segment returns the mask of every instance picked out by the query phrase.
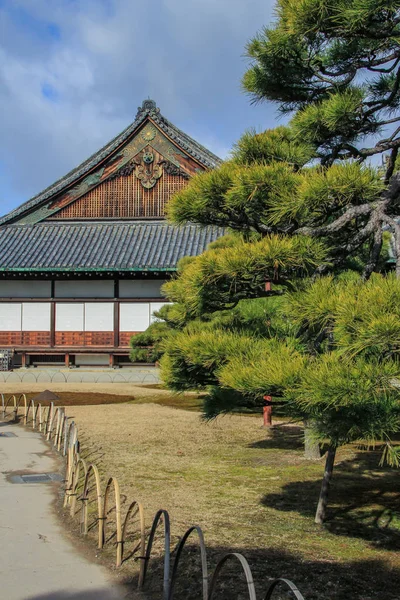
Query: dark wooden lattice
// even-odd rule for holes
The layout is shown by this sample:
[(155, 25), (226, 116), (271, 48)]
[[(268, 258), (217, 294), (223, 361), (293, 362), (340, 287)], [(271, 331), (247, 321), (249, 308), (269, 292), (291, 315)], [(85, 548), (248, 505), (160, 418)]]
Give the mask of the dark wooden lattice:
[(46, 331), (38, 331), (26, 332), (16, 331), (12, 332), (2, 331), (0, 333), (0, 346), (17, 346), (21, 345), (34, 346), (46, 346), (50, 345), (50, 332)]
[(171, 196), (187, 185), (187, 180), (179, 175), (170, 175), (165, 172), (154, 187), (148, 190), (143, 187), (139, 179), (133, 173), (127, 176), (122, 176), (104, 182), (52, 216), (53, 219), (96, 218), (141, 218), (164, 217), (166, 203)]
[(28, 332), (22, 332), (22, 345), (39, 346), (46, 346), (50, 344), (50, 332), (46, 331), (32, 331)]
[(112, 331), (98, 332), (77, 332), (55, 331), (55, 346), (80, 346), (84, 347), (95, 346), (113, 346), (114, 338), (114, 334)]
[(122, 347), (129, 347), (130, 345), (130, 340), (132, 336), (136, 335), (141, 332), (120, 332), (119, 335), (119, 346)]
[(55, 334), (55, 346), (84, 346), (84, 332), (68, 331), (70, 332), (56, 331)]
[(22, 332), (18, 331), (0, 331), (0, 346), (12, 346), (21, 345), (22, 341)]
[[(94, 346), (103, 347), (112, 347), (114, 344), (114, 332), (110, 331), (102, 332), (87, 332), (77, 331), (73, 332), (59, 331), (55, 331), (55, 344), (57, 347), (62, 346), (90, 347)], [(12, 332), (2, 331), (0, 334), (0, 347), (29, 346), (35, 347), (40, 346), (50, 346), (50, 332), (45, 331), (27, 332), (16, 331)], [(119, 332), (119, 346), (123, 348), (128, 348), (131, 337), (140, 332)]]

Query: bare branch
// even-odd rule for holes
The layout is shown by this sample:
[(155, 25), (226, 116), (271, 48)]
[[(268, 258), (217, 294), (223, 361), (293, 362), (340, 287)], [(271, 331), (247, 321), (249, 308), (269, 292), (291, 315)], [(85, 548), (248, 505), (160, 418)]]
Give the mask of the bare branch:
[(392, 177), (394, 170), (397, 157), (399, 149), (396, 147), (391, 151), (385, 176), (385, 183), (388, 184), (391, 177)]
[[(351, 63), (351, 68), (344, 69), (336, 71), (331, 71), (325, 68), (321, 64), (319, 67), (321, 72), (329, 77), (339, 77), (345, 75), (351, 71), (365, 68), (372, 71), (381, 72), (389, 72), (393, 71), (396, 67), (400, 60), (399, 51), (397, 50), (391, 53), (390, 55), (372, 59), (368, 60), (362, 60), (356, 61)], [(391, 60), (395, 61), (391, 66), (386, 69), (374, 69), (374, 67), (378, 67), (383, 64), (393, 61)]]
[(385, 214), (381, 219), (392, 228), (395, 245), (396, 261), (396, 277), (400, 279), (400, 224), (393, 218)]
[(372, 204), (368, 203), (358, 206), (352, 206), (342, 215), (328, 225), (319, 227), (303, 227), (296, 230), (295, 234), (306, 235), (313, 237), (327, 235), (337, 232), (352, 220), (358, 216), (367, 215), (371, 213), (374, 208)]
[(367, 280), (375, 269), (377, 265), (382, 248), (383, 236), (382, 228), (379, 220), (375, 225), (374, 239), (368, 263), (365, 266), (363, 274), (363, 279)]
[(392, 103), (396, 96), (399, 90), (400, 84), (400, 67), (396, 74), (396, 78), (391, 92), (388, 97), (384, 100), (367, 103), (372, 107), (364, 114), (364, 118), (368, 118), (368, 117), (376, 112), (376, 111), (388, 106)]
[[(364, 159), (375, 154), (379, 154), (391, 149), (400, 147), (400, 138), (397, 138), (390, 141), (380, 140), (374, 147), (370, 148), (365, 148), (359, 149), (352, 145), (347, 143), (341, 145), (341, 148), (348, 151), (350, 156), (354, 158), (362, 158)], [(342, 156), (342, 158), (346, 158), (346, 156)]]

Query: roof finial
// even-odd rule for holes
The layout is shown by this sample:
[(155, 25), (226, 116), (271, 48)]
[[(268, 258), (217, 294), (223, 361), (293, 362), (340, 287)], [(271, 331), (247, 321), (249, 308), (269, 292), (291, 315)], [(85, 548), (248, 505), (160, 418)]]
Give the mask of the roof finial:
[(148, 98), (143, 101), (141, 107), (138, 107), (138, 111), (136, 116), (136, 120), (152, 113), (158, 114), (160, 111), (156, 104), (156, 102), (148, 97)]

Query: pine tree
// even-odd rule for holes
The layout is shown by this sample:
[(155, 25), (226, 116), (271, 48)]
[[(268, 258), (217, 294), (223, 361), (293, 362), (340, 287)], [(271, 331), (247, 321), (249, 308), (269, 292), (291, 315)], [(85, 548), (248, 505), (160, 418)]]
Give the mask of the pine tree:
[(378, 157), (385, 153), (384, 186), (371, 203), (362, 196), (357, 204), (349, 205), (329, 223), (321, 226), (311, 222), (308, 226), (308, 235), (325, 235), (327, 226), (343, 239), (345, 230), (352, 229), (354, 237), (350, 237), (345, 252), (351, 252), (355, 246), (368, 242), (370, 249), (365, 271), (368, 276), (375, 268), (382, 244), (382, 229), (385, 224), (392, 228), (397, 252), (397, 275), (400, 276), (400, 226), (394, 217), (398, 214), (400, 177), (393, 175), (400, 145), (399, 109), (400, 99), (400, 5), (399, 1), (385, 0), (374, 2), (367, 0), (278, 0), (276, 8), (277, 19), (273, 26), (265, 29), (247, 45), (247, 54), (253, 64), (243, 77), (243, 85), (254, 101), (271, 100), (278, 103), (281, 111), (296, 111), (291, 123), (294, 135), (314, 146), (319, 163), (324, 167), (341, 164), (362, 165), (371, 157)]
[(173, 389), (201, 388), (210, 391), (204, 408), (208, 416), (245, 407), (257, 406), (265, 392), (284, 398), (291, 413), (313, 421), (313, 434), (328, 442), (329, 448), (316, 521), (324, 521), (329, 486), (337, 446), (353, 441), (386, 444), (385, 457), (394, 464), (399, 463), (399, 452), (392, 444), (392, 435), (399, 430), (399, 282), (394, 277), (370, 276), (383, 267), (386, 237), (392, 234), (396, 253), (396, 275), (400, 279), (400, 225), (397, 220), (400, 198), (400, 176), (396, 171), (400, 141), (400, 2), (361, 0), (277, 0), (277, 20), (248, 44), (247, 52), (252, 63), (242, 82), (254, 101), (271, 100), (292, 117), (287, 125), (260, 133), (246, 132), (233, 148), (231, 159), (215, 170), (195, 176), (186, 188), (169, 201), (168, 218), (176, 224), (194, 222), (205, 226), (213, 224), (225, 229), (227, 233), (202, 255), (182, 262), (177, 277), (164, 286), (165, 295), (173, 302), (168, 337), (161, 343), (163, 379)]

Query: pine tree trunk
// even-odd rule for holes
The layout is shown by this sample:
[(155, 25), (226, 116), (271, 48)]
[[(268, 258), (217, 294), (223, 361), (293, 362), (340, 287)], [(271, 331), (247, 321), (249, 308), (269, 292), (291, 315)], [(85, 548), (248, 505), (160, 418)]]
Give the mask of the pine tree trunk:
[(320, 460), (321, 456), (319, 443), (314, 439), (313, 435), (313, 428), (312, 421), (304, 419), (304, 455), (306, 459), (311, 460)]
[(332, 477), (333, 471), (336, 452), (336, 446), (329, 446), (328, 450), (322, 484), (317, 508), (315, 518), (315, 523), (321, 524), (325, 521), (329, 490), (330, 482)]

